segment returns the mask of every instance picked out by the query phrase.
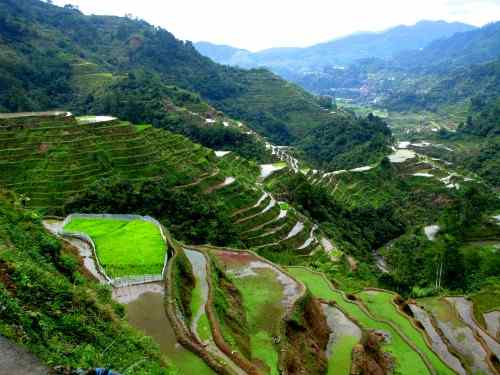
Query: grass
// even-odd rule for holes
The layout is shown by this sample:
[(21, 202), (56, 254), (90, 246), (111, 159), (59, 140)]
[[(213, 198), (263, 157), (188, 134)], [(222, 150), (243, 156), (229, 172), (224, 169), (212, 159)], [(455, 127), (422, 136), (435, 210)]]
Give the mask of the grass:
[[(159, 347), (153, 340), (138, 332), (123, 320), (123, 307), (112, 300), (110, 288), (83, 277), (79, 259), (67, 244), (48, 234), (44, 229), (36, 212), (14, 207), (10, 197), (0, 192), (0, 303), (0, 335), (14, 341), (30, 351), (51, 368), (60, 365), (65, 368), (84, 368), (107, 367), (121, 374), (132, 373), (124, 371), (133, 364), (137, 364), (133, 370), (133, 375), (174, 375), (166, 363)], [(195, 371), (190, 374), (209, 374)], [(20, 372), (31, 373), (27, 370)]]
[(279, 205), (281, 210), (288, 210), (289, 208), (289, 204), (286, 202), (280, 202)]
[(246, 312), (249, 325), (251, 344), (252, 360), (256, 359), (262, 361), (268, 368), (270, 374), (278, 374), (278, 356), (277, 349), (274, 344), (272, 337), (281, 335), (279, 330), (283, 309), (281, 302), (283, 296), (282, 287), (276, 279), (276, 275), (272, 270), (264, 269), (254, 270), (258, 275), (241, 278), (234, 278), (233, 282), (242, 294), (244, 307)]
[(332, 347), (332, 355), (328, 362), (328, 375), (349, 375), (351, 368), (351, 353), (353, 348), (359, 341), (356, 337), (350, 336), (341, 336), (338, 340)]
[(364, 291), (357, 294), (376, 318), (388, 320), (397, 325), (400, 330), (406, 335), (431, 362), (433, 367), (437, 372), (439, 374), (454, 374), (454, 372), (446, 366), (436, 354), (430, 349), (426, 343), (422, 332), (415, 328), (407, 318), (400, 313), (392, 302), (394, 297), (392, 293), (373, 291)]
[(337, 307), (341, 309), (347, 316), (355, 321), (364, 329), (381, 330), (390, 334), (391, 341), (383, 345), (384, 351), (388, 352), (396, 359), (396, 373), (408, 375), (416, 375), (429, 374), (429, 371), (424, 362), (415, 350), (407, 343), (402, 338), (399, 333), (386, 323), (376, 321), (371, 318), (356, 304), (346, 300), (340, 291), (335, 291), (323, 277), (309, 270), (302, 268), (289, 268), (288, 272), (304, 283), (314, 296), (330, 301), (335, 301)]
[(152, 127), (152, 125), (148, 124), (139, 124), (135, 126), (137, 132), (141, 132), (147, 129), (153, 128)]
[(107, 274), (111, 277), (117, 277), (148, 274), (157, 274), (161, 273), (164, 261), (165, 251), (165, 245), (157, 226), (147, 221), (137, 220), (132, 221), (109, 219), (95, 219), (77, 218), (72, 220), (63, 228), (68, 232), (83, 232), (90, 236), (95, 243), (97, 255)]
[(202, 341), (206, 341), (212, 338), (212, 335), (210, 325), (208, 318), (206, 314), (203, 314), (198, 322), (197, 328), (197, 332)]
[(440, 298), (430, 297), (432, 298), (424, 298), (418, 300), (418, 304), (423, 306), (426, 310), (432, 312), (436, 319), (447, 323), (451, 323), (456, 327), (462, 325), (458, 319), (451, 306)]
[[(98, 179), (113, 176), (125, 179), (145, 181), (162, 178), (168, 179), (170, 185), (181, 185), (193, 182), (202, 175), (213, 172), (217, 164), (211, 160), (211, 151), (192, 143), (182, 136), (148, 126), (137, 127), (125, 122), (81, 124), (73, 117), (48, 117), (44, 118), (22, 118), (5, 121), (0, 120), (0, 124), (3, 128), (0, 143), (0, 183), (30, 197), (29, 206), (43, 209), (52, 214), (62, 214), (62, 206), (78, 192), (84, 192)], [(15, 125), (20, 127), (5, 127), (6, 124)]]
[(500, 286), (498, 280), (496, 282), (492, 280), (492, 281), (485, 286), (478, 292), (470, 296), (470, 298), (473, 302), (474, 310), (474, 315), (477, 321), (481, 323), (484, 326), (486, 326), (483, 314), (495, 310), (500, 309)]

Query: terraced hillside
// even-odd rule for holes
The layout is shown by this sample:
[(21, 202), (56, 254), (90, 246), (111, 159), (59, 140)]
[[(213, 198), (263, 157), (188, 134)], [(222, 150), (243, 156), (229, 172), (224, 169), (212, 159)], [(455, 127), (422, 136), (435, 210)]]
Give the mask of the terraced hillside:
[[(401, 299), (388, 291), (371, 289), (347, 296), (339, 290), (334, 289), (324, 276), (303, 268), (289, 268), (288, 272), (307, 285), (313, 294), (331, 303), (334, 309), (342, 311), (328, 311), (331, 307), (325, 307), (325, 312), (329, 315), (332, 327), (337, 327), (338, 336), (331, 345), (333, 351), (337, 349), (337, 358), (333, 355), (330, 360), (333, 367), (337, 361), (341, 361), (340, 368), (346, 375), (351, 366), (350, 350), (346, 350), (345, 345), (352, 349), (360, 339), (356, 334), (356, 330), (352, 328), (353, 324), (364, 330), (374, 330), (383, 337), (382, 348), (384, 352), (390, 353), (394, 361), (395, 371), (407, 374), (495, 374), (498, 370), (498, 342), (472, 321), (466, 318), (467, 313), (471, 313), (472, 303), (465, 303), (466, 299), (462, 297), (414, 300), (404, 313), (405, 305)], [(455, 307), (458, 302), (462, 307)]]
[(149, 126), (135, 127), (128, 123), (113, 119), (95, 123), (86, 121), (79, 123), (77, 119), (71, 116), (48, 116), (0, 120), (0, 163), (1, 167), (0, 180), (3, 186), (25, 195), (27, 206), (46, 209), (48, 213), (60, 212), (68, 199), (82, 192), (98, 179), (109, 177), (121, 177), (133, 181), (151, 181), (166, 177), (170, 179), (174, 185), (188, 184), (215, 171), (215, 167), (209, 160), (214, 159), (213, 152), (198, 145), (194, 145), (181, 136), (155, 129)]
[[(459, 297), (443, 299), (435, 298), (410, 301), (409, 310), (395, 294), (381, 290), (364, 290), (351, 295), (333, 287), (324, 275), (306, 268), (292, 267), (284, 269), (248, 251), (217, 247), (180, 245), (165, 230), (169, 247), (174, 251), (168, 262), (165, 282), (113, 287), (111, 295), (118, 302), (124, 304), (125, 317), (131, 325), (152, 338), (172, 367), (182, 374), (276, 374), (285, 367), (290, 374), (346, 374), (363, 369), (364, 362), (385, 370), (393, 368), (396, 373), (413, 374), (480, 374), (496, 374), (496, 338), (472, 318), (472, 305)], [(14, 246), (21, 246), (18, 237), (22, 231), (8, 209), (5, 213), (1, 232), (0, 245), (11, 250), (0, 252), (2, 272), (0, 295), (10, 295), (16, 290), (14, 301), (19, 304), (32, 293), (23, 293), (24, 284), (16, 275), (34, 272), (26, 263), (31, 257), (39, 263), (53, 262), (65, 272), (70, 264), (75, 264), (80, 275), (92, 275), (86, 259), (80, 267), (78, 258), (65, 250), (61, 259), (32, 250), (21, 258)], [(135, 353), (111, 352), (98, 357), (116, 369), (123, 369)], [(9, 327), (20, 322), (0, 312), (0, 332), (16, 341), (20, 340)], [(24, 213), (23, 228), (30, 222), (30, 230), (43, 230), (35, 212), (18, 207), (17, 211)], [(46, 362), (50, 357), (58, 363), (63, 358), (40, 350), (41, 342), (34, 338), (28, 345)], [(86, 366), (79, 352), (65, 361), (72, 366)], [(55, 246), (59, 239), (44, 240), (38, 245), (43, 252)], [(51, 314), (52, 305), (32, 305), (38, 312)], [(162, 374), (158, 368), (142, 371), (138, 373)], [(225, 193), (230, 184), (209, 194)], [(111, 243), (118, 243), (111, 238), (120, 234), (114, 231), (109, 233)], [(238, 159), (225, 161), (229, 164), (237, 163)], [(495, 310), (487, 307), (485, 315)], [(103, 346), (111, 343), (103, 339)], [(462, 334), (470, 339), (461, 340)], [(96, 278), (105, 284), (104, 278)], [(11, 194), (9, 199), (17, 199)]]
[[(144, 188), (149, 193), (148, 184), (164, 182), (170, 191), (219, 203), (216, 209), (223, 211), (231, 221), (230, 225), (242, 245), (251, 248), (276, 259), (282, 258), (294, 253), (306, 255), (316, 248), (319, 242), (315, 233), (317, 228), (309, 219), (284, 202), (279, 202), (259, 183), (268, 176), (262, 172), (266, 166), (259, 167), (255, 162), (250, 162), (233, 152), (216, 152), (192, 143), (182, 136), (145, 125), (134, 126), (126, 122), (104, 116), (76, 118), (65, 114), (57, 115), (49, 114), (45, 116), (34, 116), (0, 119), (1, 165), (0, 184), (18, 193), (26, 206), (40, 209), (49, 214), (65, 212), (68, 202), (76, 200), (95, 201), (94, 197), (85, 199), (86, 194), (92, 194), (102, 181), (125, 181), (131, 184), (130, 188), (114, 187), (109, 192), (110, 196), (107, 201), (97, 204), (99, 211), (110, 206), (115, 214), (124, 204), (130, 209), (151, 214), (140, 200), (134, 191)], [(151, 209), (156, 211), (155, 205), (150, 202)], [(189, 210), (188, 215), (197, 214)]]

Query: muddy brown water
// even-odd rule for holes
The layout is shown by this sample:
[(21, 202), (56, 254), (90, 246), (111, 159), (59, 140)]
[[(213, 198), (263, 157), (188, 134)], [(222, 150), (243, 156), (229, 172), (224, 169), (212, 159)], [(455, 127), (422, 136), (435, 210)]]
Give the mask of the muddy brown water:
[(198, 374), (202, 375), (214, 373), (201, 359), (186, 349), (178, 343), (173, 329), (166, 315), (164, 307), (164, 292), (146, 292), (138, 296), (138, 298), (125, 305), (127, 319), (130, 324), (152, 338), (157, 342), (161, 350), (179, 370), (181, 374)]
[(165, 353), (176, 352), (180, 349), (176, 339), (175, 334), (166, 315), (163, 302), (164, 294), (160, 292), (147, 292), (142, 294), (136, 299), (126, 305), (127, 319), (131, 325), (138, 328), (149, 336), (153, 337), (160, 346), (161, 350)]

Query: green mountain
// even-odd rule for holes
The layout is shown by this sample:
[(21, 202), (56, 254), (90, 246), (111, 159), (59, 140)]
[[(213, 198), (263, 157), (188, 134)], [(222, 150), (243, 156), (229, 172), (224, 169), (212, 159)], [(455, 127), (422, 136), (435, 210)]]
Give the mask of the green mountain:
[(498, 87), (500, 48), (500, 23), (496, 22), (478, 29), (453, 35), (449, 38), (437, 40), (421, 50), (404, 52), (387, 61), (375, 58), (361, 60), (343, 69), (328, 67), (300, 78), (297, 82), (308, 90), (322, 94), (334, 95), (339, 98), (351, 100), (358, 103), (378, 106), (393, 111), (432, 111), (443, 115), (458, 112), (463, 116), (467, 112), (472, 98), (494, 98), (500, 94)]
[[(49, 366), (62, 365), (72, 369), (105, 366), (125, 373), (131, 365), (138, 374), (192, 373), (207, 374), (270, 374), (285, 365), (291, 373), (326, 374), (328, 366), (349, 374), (351, 366), (364, 366), (364, 362), (350, 355), (361, 350), (371, 353), (373, 366), (409, 373), (453, 373), (444, 364), (447, 357), (429, 347), (423, 332), (398, 308), (403, 299), (388, 291), (362, 289), (373, 285), (399, 291), (405, 297), (431, 296), (446, 288), (471, 294), (485, 287), (474, 302), (479, 317), (496, 306), (497, 253), (472, 242), (498, 239), (500, 229), (490, 218), (499, 208), (498, 201), (486, 185), (443, 162), (403, 148), (382, 161), (360, 168), (330, 172), (301, 168), (289, 156), (286, 163), (258, 165), (232, 153), (218, 154), (168, 130), (130, 123), (107, 117), (75, 117), (66, 113), (30, 113), (1, 116), (0, 195), (0, 298), (6, 302), (0, 313), (0, 334), (26, 347)], [(163, 225), (168, 253), (164, 284), (139, 284), (138, 290), (98, 284), (89, 261), (100, 256), (100, 241), (115, 241), (113, 230), (100, 237), (98, 231), (109, 227), (105, 220), (132, 220), (124, 216), (83, 216), (95, 227), (96, 255), (80, 257), (87, 247), (66, 232), (63, 216), (76, 212), (92, 214), (135, 214), (153, 216)], [(349, 321), (354, 326), (337, 357), (324, 355), (335, 324)], [(383, 329), (391, 333), (391, 342), (378, 342), (372, 331)], [(141, 241), (148, 242), (139, 232), (130, 238), (139, 243), (132, 259), (140, 259)], [(467, 358), (462, 346), (454, 342), (449, 346), (457, 358)], [(382, 254), (389, 269), (381, 273), (373, 262)], [(431, 223), (440, 225), (436, 239), (426, 235)], [(494, 345), (474, 340), (466, 343), (466, 351), (475, 345)], [(410, 303), (439, 303), (439, 297), (429, 298)], [(115, 249), (122, 257), (110, 258), (123, 265), (123, 249)], [(477, 365), (489, 367), (488, 361), (475, 358)], [(455, 324), (467, 330), (467, 323), (457, 318)], [(371, 337), (372, 343), (364, 342), (363, 335)], [(128, 269), (138, 269), (137, 264), (127, 264)], [(134, 225), (125, 225), (115, 236)], [(434, 319), (442, 319), (441, 315), (430, 312)], [(335, 315), (327, 306), (338, 308)], [(484, 292), (492, 299), (485, 303)]]
[[(0, 61), (0, 79), (2, 90), (0, 109), (7, 111), (43, 110), (54, 108), (67, 108), (76, 113), (106, 113), (137, 122), (143, 120), (158, 126), (169, 110), (163, 104), (173, 101), (182, 107), (189, 107), (194, 98), (188, 93), (178, 94), (170, 85), (196, 93), (211, 106), (233, 118), (247, 123), (254, 130), (278, 144), (295, 144), (315, 128), (328, 125), (335, 116), (321, 108), (319, 101), (312, 95), (264, 70), (245, 70), (221, 66), (200, 55), (189, 42), (181, 42), (165, 30), (151, 26), (145, 22), (126, 18), (99, 16), (85, 16), (76, 9), (69, 7), (62, 8), (35, 0), (10, 0), (0, 3), (0, 42), (3, 46)], [(311, 163), (322, 163), (313, 155), (308, 155)], [(356, 122), (354, 116), (347, 121)], [(155, 115), (149, 111), (154, 106)], [(122, 101), (129, 103), (123, 107)]]

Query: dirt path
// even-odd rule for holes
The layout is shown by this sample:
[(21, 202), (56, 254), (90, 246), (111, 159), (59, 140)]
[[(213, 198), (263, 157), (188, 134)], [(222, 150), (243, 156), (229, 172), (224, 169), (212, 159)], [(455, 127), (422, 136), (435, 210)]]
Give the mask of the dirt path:
[(356, 259), (353, 257), (349, 255), (346, 258), (350, 267), (351, 271), (351, 272), (355, 272), (357, 269), (358, 264)]
[(236, 178), (231, 176), (227, 176), (229, 177), (225, 177), (225, 179), (223, 182), (211, 187), (210, 187), (204, 191), (205, 194), (209, 194), (215, 191), (223, 188), (230, 185), (236, 181)]
[(204, 175), (193, 182), (186, 184), (173, 187), (174, 190), (183, 189), (189, 187), (195, 186), (199, 184), (203, 181), (209, 178), (214, 177), (219, 174), (220, 170), (217, 168), (210, 174)]
[(0, 374), (19, 375), (46, 375), (50, 372), (46, 366), (42, 364), (40, 360), (26, 350), (0, 335)]

